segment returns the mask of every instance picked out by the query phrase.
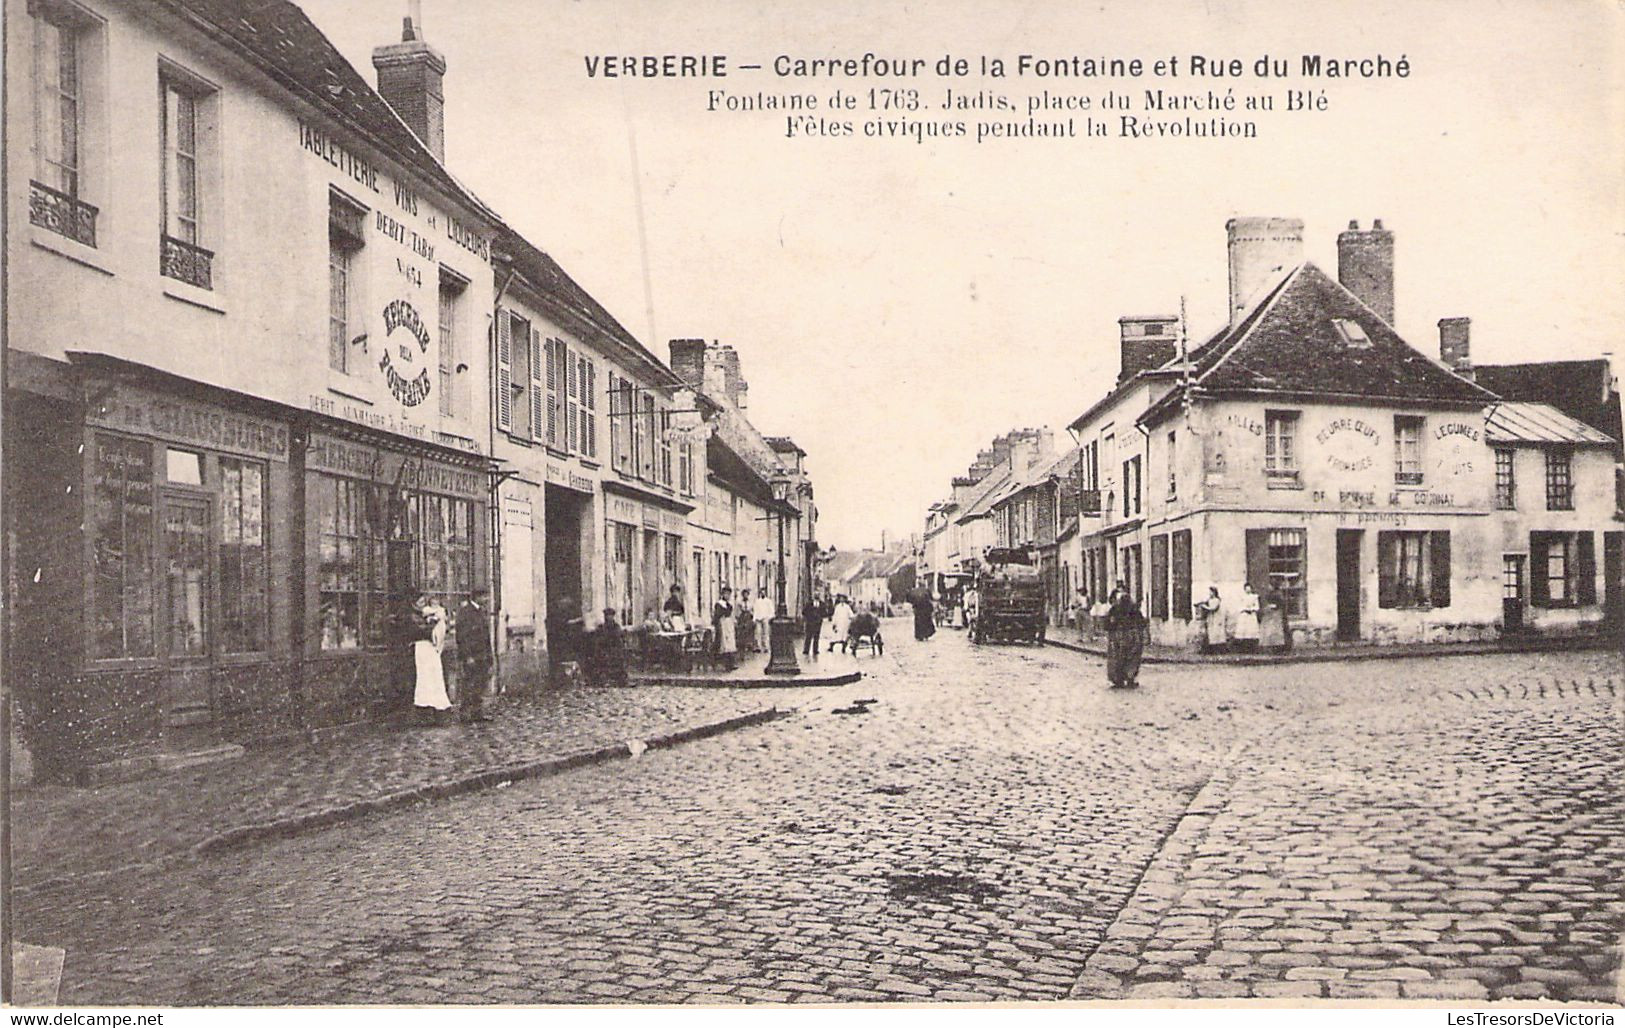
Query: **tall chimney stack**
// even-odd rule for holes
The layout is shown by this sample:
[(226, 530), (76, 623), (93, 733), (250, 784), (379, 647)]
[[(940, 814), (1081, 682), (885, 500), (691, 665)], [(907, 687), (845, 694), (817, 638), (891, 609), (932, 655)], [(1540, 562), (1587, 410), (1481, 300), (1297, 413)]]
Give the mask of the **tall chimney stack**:
[(1178, 317), (1171, 316), (1126, 316), (1119, 319), (1121, 364), (1117, 381), (1119, 385), (1143, 370), (1158, 367), (1177, 356)]
[(1273, 217), (1243, 217), (1229, 220), (1226, 225), (1228, 239), (1230, 324), (1232, 328), (1239, 324), (1272, 287), (1303, 260), (1303, 220)]
[(445, 162), (443, 79), (447, 68), (445, 57), (422, 38), (421, 3), (413, 0), (408, 16), (403, 19), (402, 42), (380, 46), (374, 49), (371, 59), (378, 76), (378, 92), (441, 163)]
[(675, 375), (693, 388), (699, 390), (704, 390), (704, 356), (707, 342), (702, 338), (683, 338), (669, 340), (670, 366)]
[(1392, 232), (1384, 229), (1381, 219), (1376, 219), (1370, 230), (1360, 231), (1357, 221), (1350, 221), (1348, 229), (1337, 236), (1339, 282), (1392, 326), (1395, 312), (1394, 279), (1394, 237)]
[(1470, 353), (1470, 318), (1466, 317), (1441, 318), (1438, 322), (1441, 362), (1458, 374), (1471, 379), (1473, 375)]

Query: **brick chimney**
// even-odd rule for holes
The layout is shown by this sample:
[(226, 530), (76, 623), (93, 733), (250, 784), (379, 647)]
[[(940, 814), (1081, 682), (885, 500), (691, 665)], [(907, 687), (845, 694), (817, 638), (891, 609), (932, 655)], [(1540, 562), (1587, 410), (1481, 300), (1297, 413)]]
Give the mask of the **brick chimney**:
[(702, 338), (686, 338), (669, 340), (670, 366), (675, 375), (693, 388), (703, 390), (704, 386), (704, 357), (706, 349), (706, 341)]
[(1473, 379), (1473, 371), (1470, 356), (1470, 318), (1466, 317), (1441, 318), (1438, 322), (1441, 362), (1461, 376)]
[(1303, 220), (1273, 217), (1244, 217), (1229, 220), (1226, 225), (1228, 241), (1230, 325), (1237, 326), (1281, 279), (1303, 261)]
[(1394, 281), (1394, 237), (1392, 232), (1384, 229), (1381, 219), (1376, 219), (1370, 230), (1360, 231), (1357, 221), (1350, 221), (1348, 229), (1338, 235), (1338, 278), (1341, 284), (1360, 299), (1391, 326), (1394, 322), (1395, 308)]
[(378, 78), (378, 92), (440, 162), (445, 163), (443, 80), (447, 66), (444, 56), (422, 39), (421, 4), (413, 0), (413, 13), (404, 18), (401, 42), (374, 48), (372, 59)]
[(1138, 316), (1119, 318), (1121, 363), (1117, 381), (1119, 385), (1131, 378), (1140, 371), (1158, 367), (1177, 356), (1178, 316)]

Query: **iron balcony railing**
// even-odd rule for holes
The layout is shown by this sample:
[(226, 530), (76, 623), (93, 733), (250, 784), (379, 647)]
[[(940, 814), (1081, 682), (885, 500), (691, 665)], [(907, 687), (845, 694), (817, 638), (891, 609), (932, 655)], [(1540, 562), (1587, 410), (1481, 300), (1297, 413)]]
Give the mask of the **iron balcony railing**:
[(86, 246), (96, 247), (96, 224), (99, 208), (76, 197), (31, 180), (30, 185), (30, 222), (34, 225), (56, 233)]
[(161, 236), (160, 268), (163, 275), (205, 290), (212, 290), (212, 265), (213, 251), (166, 235)]

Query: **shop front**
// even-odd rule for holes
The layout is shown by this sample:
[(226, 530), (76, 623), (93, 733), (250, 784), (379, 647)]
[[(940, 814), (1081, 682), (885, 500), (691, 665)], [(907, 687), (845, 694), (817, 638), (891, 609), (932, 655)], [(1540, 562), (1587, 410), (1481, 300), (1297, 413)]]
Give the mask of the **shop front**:
[[(326, 424), (309, 432), (302, 475), (304, 536), (301, 554), (303, 654), (303, 718), (311, 726), (334, 725), (404, 709), (410, 704), (412, 677), (407, 629), (415, 600), (427, 596), (452, 613), (476, 586), (488, 587), (488, 475), (485, 457)], [(456, 666), (448, 656), (448, 672)]]
[(290, 562), (295, 488), (291, 423), (272, 406), (126, 366), (94, 361), (78, 369), (56, 368), (62, 387), (56, 402), (15, 394), (28, 421), (11, 441), (30, 455), (13, 480), (8, 556), (24, 568), (16, 578), (12, 665), (25, 736), (47, 776), (156, 752), (181, 753), (293, 730)]
[(605, 497), (606, 610), (613, 611), (622, 627), (635, 627), (660, 618), (665, 599), (673, 585), (686, 586), (687, 518), (690, 505), (614, 481), (603, 482)]

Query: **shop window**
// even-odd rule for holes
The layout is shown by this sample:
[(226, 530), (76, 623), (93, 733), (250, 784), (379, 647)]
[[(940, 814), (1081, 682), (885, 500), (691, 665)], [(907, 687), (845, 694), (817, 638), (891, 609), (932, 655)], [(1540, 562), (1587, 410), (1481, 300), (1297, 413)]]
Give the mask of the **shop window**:
[(1273, 591), (1279, 598), (1289, 616), (1299, 618), (1307, 617), (1306, 573), (1307, 569), (1306, 530), (1293, 528), (1272, 528), (1245, 531), (1246, 559), (1246, 580), (1261, 597)]
[(209, 506), (203, 499), (168, 497), (163, 504), (163, 561), (168, 609), (167, 655), (171, 657), (201, 657), (205, 655), (210, 631), (208, 581)]
[(92, 533), (92, 656), (103, 659), (149, 658), (155, 656), (153, 543), (155, 530), (153, 446), (149, 443), (100, 433), (96, 436), (90, 486), (90, 525)]
[(218, 555), (220, 579), (220, 619), (222, 646), (225, 653), (252, 653), (267, 650), (268, 578), (266, 526), (266, 464), (259, 462), (224, 457), (220, 459), (221, 533)]
[(1188, 529), (1172, 532), (1171, 547), (1171, 617), (1188, 622), (1192, 616), (1192, 570), (1191, 533)]
[(333, 370), (349, 373), (354, 363), (358, 369), (362, 361), (351, 356), (352, 349), (366, 346), (360, 330), (361, 321), (354, 270), (355, 258), (363, 246), (366, 209), (336, 192), (329, 192), (329, 365)]
[[(373, 514), (374, 493), (369, 484), (320, 474), (314, 480), (319, 531), (318, 595), (321, 650), (352, 650), (362, 646), (363, 600), (374, 583), (368, 567), (377, 526)], [(383, 600), (383, 567), (379, 552), (377, 590), (379, 603)]]
[(1573, 510), (1572, 452), (1560, 449), (1551, 449), (1546, 451), (1546, 493), (1548, 510)]
[(1515, 451), (1510, 448), (1495, 448), (1495, 500), (1497, 509), (1514, 510), (1516, 497), (1514, 472), (1515, 466)]
[(171, 448), (166, 448), (166, 478), (169, 483), (196, 486), (203, 485), (203, 465), (201, 453)]
[(1270, 484), (1296, 486), (1299, 481), (1299, 470), (1296, 443), (1299, 415), (1297, 411), (1266, 410), (1265, 415), (1265, 473)]
[(35, 174), (30, 184), (29, 213), (32, 224), (89, 247), (96, 247), (98, 208), (85, 201), (88, 106), (87, 67), (92, 49), (102, 30), (100, 21), (73, 4), (38, 0), (28, 5), (34, 27), (35, 95)]
[(1150, 549), (1150, 610), (1152, 618), (1167, 619), (1169, 615), (1169, 539), (1167, 534), (1154, 536), (1151, 540)]
[(473, 588), (473, 506), (471, 500), (432, 494), (419, 494), (410, 497), (408, 509), (408, 535), (415, 540), (413, 577), (416, 591), (430, 596), (449, 612), (455, 610)]
[(1395, 483), (1402, 485), (1419, 485), (1423, 482), (1422, 459), (1421, 453), (1424, 418), (1412, 416), (1394, 416), (1395, 463)]
[(1596, 568), (1593, 532), (1531, 532), (1530, 537), (1530, 570), (1529, 581), (1532, 606), (1546, 608), (1587, 606), (1596, 604)]
[(213, 251), (205, 246), (208, 179), (206, 162), (214, 156), (206, 152), (211, 142), (216, 92), (184, 73), (166, 66), (160, 74), (162, 101), (162, 207), (163, 229), (160, 252), (160, 271), (165, 276), (201, 289), (213, 289)]
[(1451, 602), (1450, 584), (1451, 562), (1450, 535), (1448, 531), (1417, 532), (1383, 531), (1378, 533), (1379, 607), (1386, 609), (1423, 609), (1448, 607)]

